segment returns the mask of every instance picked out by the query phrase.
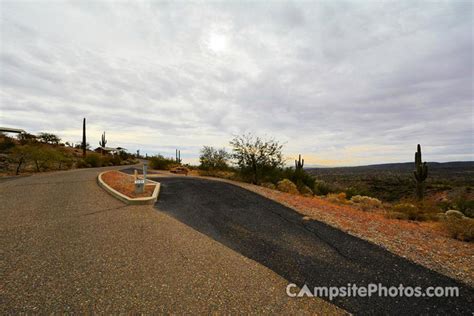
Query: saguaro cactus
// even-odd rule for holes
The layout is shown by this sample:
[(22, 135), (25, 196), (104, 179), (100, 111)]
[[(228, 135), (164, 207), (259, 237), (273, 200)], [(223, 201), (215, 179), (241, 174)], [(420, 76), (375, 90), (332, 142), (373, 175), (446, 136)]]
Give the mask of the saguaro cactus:
[(295, 160), (295, 170), (297, 170), (298, 171), (303, 169), (304, 163), (304, 159), (301, 159), (301, 154), (299, 154), (299, 156), (298, 160)]
[(181, 160), (182, 162), (180, 154), (180, 150), (176, 149), (176, 155), (175, 153), (176, 158), (175, 159), (178, 164), (181, 164)]
[(414, 175), (416, 182), (416, 193), (418, 200), (422, 200), (424, 196), (424, 182), (426, 179), (428, 175), (428, 167), (426, 163), (427, 162), (422, 162), (422, 161), (421, 147), (419, 143), (417, 147), (417, 151), (415, 154), (415, 166)]
[(87, 146), (86, 141), (86, 118), (83, 118), (83, 134), (82, 141), (83, 157), (87, 156), (86, 155), (86, 150)]
[(106, 138), (105, 137), (105, 131), (104, 131), (101, 137), (101, 142), (100, 140), (99, 144), (101, 147), (105, 147), (107, 142)]

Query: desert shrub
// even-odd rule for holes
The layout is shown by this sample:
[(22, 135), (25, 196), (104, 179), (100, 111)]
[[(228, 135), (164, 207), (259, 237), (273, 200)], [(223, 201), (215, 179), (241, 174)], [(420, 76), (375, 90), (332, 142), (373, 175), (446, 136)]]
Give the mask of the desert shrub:
[(408, 220), (408, 215), (404, 213), (398, 212), (390, 211), (385, 214), (385, 216), (388, 218), (393, 219), (404, 220)]
[(226, 170), (228, 167), (228, 162), (230, 155), (224, 148), (220, 149), (215, 148), (210, 146), (205, 146), (201, 149), (200, 156), (200, 169), (205, 170)]
[(230, 143), (233, 148), (233, 152), (232, 156), (235, 160), (241, 174), (243, 178), (255, 184), (261, 183), (265, 178), (268, 173), (282, 167), (283, 163), (282, 145), (275, 140), (271, 139), (266, 140), (259, 137), (256, 137), (250, 134), (239, 136), (233, 138)]
[(231, 180), (235, 180), (235, 172), (233, 171), (211, 170), (198, 170), (198, 174), (201, 176), (205, 176), (212, 177), (227, 179)]
[(342, 192), (340, 193), (331, 193), (327, 195), (327, 199), (331, 202), (335, 203), (348, 204), (349, 204), (349, 202), (346, 198), (346, 193)]
[(315, 180), (315, 178), (309, 174), (303, 169), (295, 169), (293, 167), (289, 168), (286, 168), (282, 170), (282, 178), (286, 178), (291, 180), (292, 182), (296, 184), (297, 188), (301, 191), (304, 186), (308, 187), (311, 191), (311, 195), (313, 191), (311, 188), (314, 188)]
[(118, 155), (119, 156), (121, 160), (127, 160), (133, 158), (133, 155), (129, 153), (124, 150), (119, 150)]
[(320, 180), (316, 180), (313, 187), (313, 191), (315, 195), (326, 195), (334, 192), (331, 186), (324, 181)]
[(288, 193), (296, 194), (300, 193), (299, 192), (296, 185), (288, 179), (283, 179), (277, 183), (277, 189), (280, 191)]
[(441, 210), (445, 212), (453, 208), (453, 207), (452, 203), (446, 200), (445, 200), (437, 203), (437, 207)]
[(121, 159), (120, 155), (103, 155), (102, 157), (101, 155), (102, 165), (103, 166), (117, 166), (125, 164), (129, 164), (127, 162), (123, 163), (125, 161)]
[(2, 134), (0, 134), (0, 152), (9, 152), (14, 146), (15, 148), (15, 143), (13, 139), (12, 138)]
[(37, 138), (35, 135), (27, 133), (21, 133), (17, 135), (17, 138), (21, 145), (32, 144), (37, 142)]
[(355, 186), (351, 186), (344, 191), (346, 193), (347, 199), (351, 199), (354, 196), (358, 196), (356, 195), (363, 196), (367, 196), (368, 194), (367, 190)]
[(115, 164), (112, 161), (112, 157), (110, 156), (102, 156), (101, 159), (101, 165), (104, 166), (112, 166)]
[(304, 195), (307, 196), (312, 196), (313, 194), (313, 192), (310, 187), (309, 187), (305, 185), (304, 185), (300, 187), (299, 188), (299, 192)]
[(72, 168), (74, 164), (74, 160), (70, 157), (66, 157), (60, 162), (59, 167), (59, 169), (62, 169), (63, 165), (66, 169), (70, 169)]
[(356, 196), (352, 196), (350, 200), (364, 210), (369, 210), (379, 208), (383, 207), (382, 206), (382, 202), (378, 199), (367, 196), (355, 195)]
[(447, 218), (451, 218), (460, 219), (464, 217), (464, 214), (462, 212), (455, 210), (449, 210), (445, 213), (446, 217)]
[(174, 159), (170, 158), (165, 158), (165, 157), (161, 155), (157, 155), (150, 158), (149, 159), (149, 164), (152, 169), (164, 170), (168, 170), (172, 168), (176, 165), (176, 161)]
[(35, 150), (31, 147), (33, 146), (26, 145), (24, 146), (18, 146), (14, 147), (11, 153), (10, 157), (11, 163), (12, 161), (15, 165), (16, 171), (16, 175), (20, 174), (20, 173), (22, 169), (28, 162), (31, 158), (32, 151)]
[(470, 200), (468, 199), (467, 190), (464, 190), (464, 191), (458, 194), (455, 198), (453, 202), (454, 208), (459, 211), (463, 213), (466, 216), (472, 218), (474, 217), (474, 200)]
[(88, 167), (86, 162), (82, 159), (80, 159), (76, 161), (76, 168), (86, 168)]
[(263, 187), (265, 187), (270, 189), (275, 190), (276, 188), (275, 184), (274, 184), (270, 182), (265, 182), (260, 185)]
[(90, 166), (91, 167), (101, 167), (102, 165), (102, 156), (96, 153), (89, 153), (84, 159), (85, 164)]
[(36, 146), (28, 146), (30, 149), (30, 153), (29, 151), (30, 158), (34, 163), (37, 172), (44, 170), (51, 169), (53, 164), (63, 158), (62, 154), (56, 150), (46, 146), (38, 145)]
[(456, 239), (469, 242), (474, 240), (474, 219), (463, 217), (465, 218), (448, 218), (443, 224), (446, 230), (447, 230), (451, 237)]
[(422, 221), (428, 219), (425, 213), (421, 210), (415, 205), (410, 203), (401, 203), (394, 206), (393, 205), (392, 211), (395, 212), (402, 213), (406, 215), (408, 220)]

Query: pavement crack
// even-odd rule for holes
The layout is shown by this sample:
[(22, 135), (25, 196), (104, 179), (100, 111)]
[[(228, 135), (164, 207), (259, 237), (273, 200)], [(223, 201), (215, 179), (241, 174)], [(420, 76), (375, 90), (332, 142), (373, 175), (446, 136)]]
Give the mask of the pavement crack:
[[(306, 231), (316, 236), (317, 238), (342, 257), (352, 262), (357, 263), (354, 259), (349, 256), (344, 254), (340, 249), (326, 240), (318, 234), (318, 232), (313, 229), (309, 228), (307, 224), (301, 223), (303, 222), (293, 220), (285, 216), (278, 212), (272, 211), (274, 210), (269, 209), (269, 213), (270, 212), (276, 215), (282, 219), (288, 222), (296, 225), (302, 228)], [(318, 221), (314, 220), (312, 220), (316, 222)]]
[(78, 215), (77, 217), (89, 216), (92, 215), (100, 213), (107, 212), (113, 210), (118, 210), (130, 206), (128, 205), (124, 205), (122, 206), (109, 208), (93, 212), (82, 214)]

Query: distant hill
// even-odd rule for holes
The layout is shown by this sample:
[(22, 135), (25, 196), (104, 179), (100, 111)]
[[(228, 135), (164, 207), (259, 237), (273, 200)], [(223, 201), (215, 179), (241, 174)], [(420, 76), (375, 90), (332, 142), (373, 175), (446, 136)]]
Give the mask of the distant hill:
[[(378, 164), (362, 166), (346, 167), (317, 167), (305, 168), (308, 172), (322, 170), (329, 170), (333, 173), (339, 171), (345, 172), (370, 171), (398, 171), (396, 172), (410, 171), (410, 172), (414, 170), (414, 162), (406, 162), (404, 163), (396, 163)], [(474, 161), (456, 161), (452, 162), (447, 162), (443, 163), (435, 162), (427, 162), (429, 169), (433, 170), (438, 170), (455, 169), (464, 171), (474, 171)]]
[[(415, 185), (413, 174), (414, 166), (414, 162), (407, 162), (405, 163), (393, 163), (351, 167), (315, 168), (310, 168), (304, 169), (310, 174), (319, 180), (324, 181), (340, 191), (349, 188), (353, 188), (357, 194), (373, 196), (386, 201), (394, 201), (413, 196)], [(474, 161), (459, 161), (442, 163), (434, 162), (428, 162), (429, 174), (426, 183), (426, 189), (428, 194), (435, 195), (441, 192), (458, 191), (464, 188), (474, 188)], [(470, 196), (474, 190), (469, 189)]]

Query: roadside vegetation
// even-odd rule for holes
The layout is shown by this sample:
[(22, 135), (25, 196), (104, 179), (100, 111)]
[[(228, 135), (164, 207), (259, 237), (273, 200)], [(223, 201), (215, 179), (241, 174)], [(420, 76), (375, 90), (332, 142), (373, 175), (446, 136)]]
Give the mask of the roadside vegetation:
[[(368, 184), (350, 182), (348, 186), (341, 182), (338, 176), (326, 176), (331, 173), (329, 167), (321, 176), (312, 169), (309, 173), (304, 167), (304, 159), (300, 154), (294, 162), (294, 167), (287, 167), (282, 153), (283, 145), (273, 139), (265, 139), (248, 134), (235, 137), (230, 141), (232, 151), (228, 152), (223, 148), (218, 149), (210, 146), (205, 146), (201, 149), (200, 164), (197, 170), (199, 175), (216, 177), (249, 183), (294, 195), (299, 195), (312, 199), (316, 198), (325, 200), (336, 205), (348, 206), (359, 211), (380, 214), (388, 219), (394, 220), (394, 226), (400, 221), (427, 222), (434, 222), (446, 234), (461, 241), (474, 241), (474, 202), (471, 182), (463, 182), (464, 186), (456, 186), (452, 193), (433, 191), (433, 182), (429, 181), (428, 171), (429, 165), (422, 161), (420, 145), (416, 150), (414, 166), (403, 175), (385, 176), (385, 180), (391, 184), (387, 189), (390, 193), (386, 194), (379, 188), (375, 190)], [(340, 171), (335, 167), (336, 172)]]
[(82, 143), (74, 146), (68, 142), (63, 143), (57, 135), (49, 133), (42, 133), (35, 135), (24, 133), (20, 134), (16, 137), (10, 137), (4, 134), (0, 133), (0, 173), (6, 175), (19, 175), (25, 173), (32, 173), (57, 170), (66, 170), (74, 168), (84, 168), (123, 165), (133, 164), (138, 162), (134, 156), (125, 151), (121, 151), (113, 155), (105, 153), (97, 153), (90, 150), (90, 146), (86, 143), (84, 155)]

